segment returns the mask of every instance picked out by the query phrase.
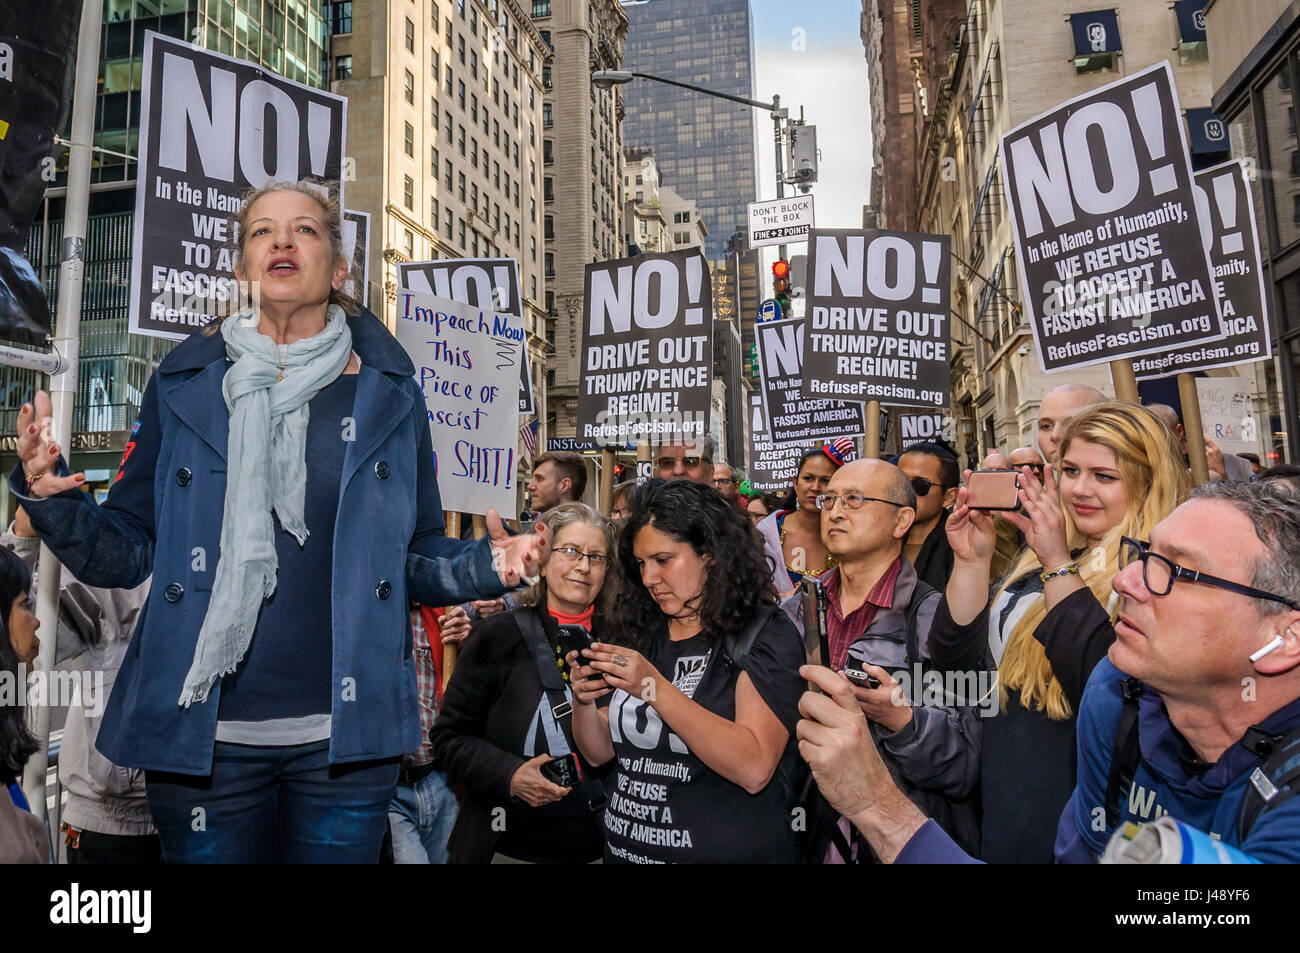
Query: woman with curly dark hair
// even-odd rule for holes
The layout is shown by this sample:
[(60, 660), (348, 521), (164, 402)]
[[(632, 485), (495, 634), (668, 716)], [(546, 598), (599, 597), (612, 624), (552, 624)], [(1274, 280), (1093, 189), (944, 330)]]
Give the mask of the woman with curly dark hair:
[(617, 757), (615, 783), (605, 814), (607, 862), (792, 862), (794, 850), (789, 812), (791, 794), (778, 767), (793, 756), (803, 648), (793, 625), (778, 608), (761, 542), (746, 517), (708, 486), (684, 480), (652, 481), (637, 491), (619, 540), (620, 595), (609, 627), (614, 643), (595, 643), (581, 662), (573, 652), (574, 736), (587, 761), (597, 765)]

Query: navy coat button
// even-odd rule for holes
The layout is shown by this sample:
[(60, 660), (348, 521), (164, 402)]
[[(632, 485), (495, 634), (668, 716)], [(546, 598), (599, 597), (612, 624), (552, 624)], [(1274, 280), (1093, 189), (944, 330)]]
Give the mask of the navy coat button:
[(184, 594), (184, 588), (180, 583), (174, 582), (167, 585), (164, 591), (164, 596), (167, 601), (173, 603), (180, 601)]
[(389, 475), (390, 471), (389, 465), (384, 461), (380, 461), (375, 464), (374, 471), (379, 479), (387, 479)]
[(377, 586), (375, 591), (377, 597), (381, 600), (386, 600), (391, 594), (392, 588), (389, 580), (381, 580)]
[(178, 485), (182, 487), (188, 486), (192, 479), (192, 473), (190, 469), (186, 467), (181, 467), (176, 473), (175, 478)]

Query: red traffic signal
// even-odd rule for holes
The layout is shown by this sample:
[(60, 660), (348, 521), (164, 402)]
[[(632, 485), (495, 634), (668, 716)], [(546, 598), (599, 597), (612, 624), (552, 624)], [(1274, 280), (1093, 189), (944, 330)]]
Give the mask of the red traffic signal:
[(774, 295), (779, 296), (788, 294), (790, 287), (790, 282), (789, 278), (790, 270), (789, 262), (783, 259), (778, 259), (772, 264), (773, 284)]

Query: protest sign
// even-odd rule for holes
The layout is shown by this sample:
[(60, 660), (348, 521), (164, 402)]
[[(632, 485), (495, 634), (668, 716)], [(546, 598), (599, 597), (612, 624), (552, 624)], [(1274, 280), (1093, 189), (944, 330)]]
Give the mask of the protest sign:
[(788, 319), (755, 324), (761, 393), (769, 422), (768, 435), (773, 445), (796, 444), (807, 446), (839, 436), (857, 437), (865, 434), (864, 409), (862, 404), (802, 396), (805, 325), (802, 319)]
[(515, 518), (517, 493), (515, 475), (519, 417), (514, 396), (521, 354), (526, 348), (522, 318), (431, 295), (402, 290), (397, 301), (396, 336), (416, 366), (416, 379), (424, 395), (435, 454), (438, 485), (444, 509), (462, 513), (485, 514), (489, 505), (504, 518)]
[(831, 396), (858, 401), (877, 400), (886, 405), (941, 406), (947, 399), (949, 385), (950, 237), (884, 230), (814, 230), (810, 233), (808, 263), (808, 299), (803, 392), (811, 396)]
[(1075, 98), (1024, 123), (1002, 137), (1000, 149), (1026, 307), (1042, 367), (1051, 372), (1111, 361), (1220, 338), (1223, 334), (1214, 298), (1210, 263), (1197, 237), (1200, 227), (1180, 110), (1170, 66), (1166, 61)]
[(1250, 397), (1250, 385), (1246, 379), (1235, 376), (1230, 377), (1196, 378), (1196, 387), (1203, 429), (1224, 453), (1259, 452), (1257, 423)]
[(904, 449), (912, 443), (935, 441), (941, 439), (951, 443), (953, 438), (952, 431), (952, 417), (947, 409), (933, 413), (904, 413), (899, 416), (899, 427), (901, 444)]
[(1194, 173), (1195, 197), (1202, 228), (1202, 242), (1207, 248), (1214, 275), (1214, 286), (1226, 335), (1221, 341), (1164, 351), (1134, 359), (1135, 374), (1142, 379), (1271, 359), (1271, 342), (1259, 241), (1251, 191), (1242, 161), (1236, 160)]
[(808, 194), (798, 196), (748, 203), (748, 214), (749, 248), (801, 242), (806, 241), (814, 223), (813, 195)]
[(713, 362), (713, 313), (712, 290), (707, 264), (697, 249), (587, 264), (585, 275), (586, 310), (578, 404), (579, 437), (608, 447), (643, 438), (656, 443), (697, 440), (708, 434)]
[(342, 192), (346, 99), (294, 82), (260, 67), (150, 32), (145, 34), (139, 153), (131, 281), (130, 332), (181, 340), (213, 319), (249, 307), (257, 289), (241, 288), (233, 276), (235, 239), (230, 223), (243, 192), (271, 180), (319, 179)]
[(370, 213), (344, 209), (343, 213), (342, 230), (344, 257), (350, 261), (349, 275), (342, 290), (363, 306), (369, 309), (368, 254)]
[[(442, 259), (430, 261), (400, 263), (398, 269), (400, 289), (433, 294), (437, 296), (467, 303), (475, 307), (523, 317), (523, 307), (517, 261), (509, 258), (492, 259)], [(529, 354), (525, 343), (518, 387), (518, 414), (534, 414)]]

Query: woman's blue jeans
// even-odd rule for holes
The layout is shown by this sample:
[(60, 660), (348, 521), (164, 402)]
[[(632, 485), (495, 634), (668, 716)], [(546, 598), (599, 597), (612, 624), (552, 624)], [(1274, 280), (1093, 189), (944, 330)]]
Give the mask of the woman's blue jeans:
[(146, 771), (147, 796), (167, 863), (377, 863), (400, 768), (400, 758), (329, 765), (329, 740), (319, 742), (285, 747), (251, 746), (216, 742), (212, 774), (205, 777)]

